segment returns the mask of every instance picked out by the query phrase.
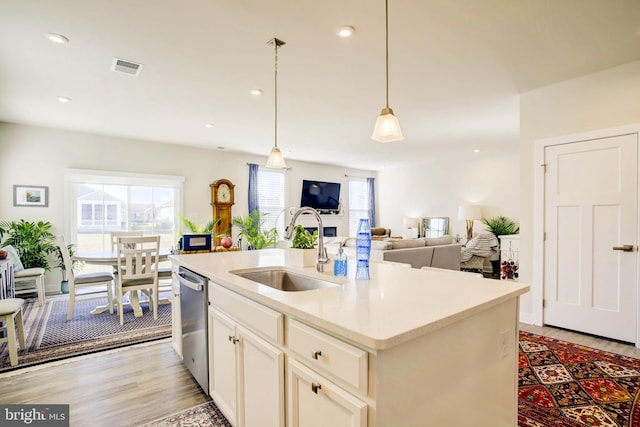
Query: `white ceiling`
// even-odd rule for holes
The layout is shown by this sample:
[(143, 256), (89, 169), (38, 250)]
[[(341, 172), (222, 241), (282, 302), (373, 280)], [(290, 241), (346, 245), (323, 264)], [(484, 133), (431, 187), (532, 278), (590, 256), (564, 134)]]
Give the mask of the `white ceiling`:
[[(0, 0), (0, 121), (73, 130), (267, 155), (274, 141), (274, 49), (265, 43), (275, 36), (288, 43), (279, 50), (278, 91), (278, 143), (287, 158), (374, 170), (420, 159), (435, 151), (459, 152), (479, 148), (484, 152), (518, 146), (519, 93), (640, 59), (640, 0), (389, 0), (390, 104), (399, 118), (406, 140), (383, 145), (370, 139), (375, 119), (385, 104), (384, 43), (384, 0)], [(110, 70), (113, 57), (144, 63), (140, 77), (118, 74)], [(48, 31), (63, 34), (71, 40), (67, 45), (52, 44), (44, 36)], [(347, 40), (335, 36), (338, 25), (353, 25), (357, 32)], [(265, 91), (259, 98), (248, 93), (254, 87)], [(56, 96), (72, 97), (69, 104), (58, 103)]]

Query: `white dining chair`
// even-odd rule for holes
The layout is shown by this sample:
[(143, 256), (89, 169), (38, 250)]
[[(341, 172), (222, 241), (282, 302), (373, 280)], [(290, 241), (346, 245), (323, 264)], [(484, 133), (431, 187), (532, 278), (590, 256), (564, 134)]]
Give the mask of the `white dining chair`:
[(25, 300), (18, 298), (0, 299), (0, 329), (0, 343), (6, 342), (8, 346), (9, 356), (11, 366), (18, 365), (18, 345), (23, 352), (26, 348), (22, 315), (22, 307)]
[(110, 233), (111, 250), (116, 252), (117, 244), (117, 238), (120, 237), (142, 237), (144, 232), (140, 231), (114, 231)]
[(158, 269), (160, 242), (160, 236), (148, 236), (144, 237), (118, 237), (116, 247), (118, 258), (116, 288), (116, 295), (120, 324), (124, 325), (123, 295), (130, 291), (130, 301), (135, 311), (140, 307), (135, 307), (138, 303), (137, 292), (142, 289), (149, 297), (149, 309), (153, 308), (154, 319), (157, 319), (158, 311)]
[(108, 303), (107, 307), (110, 313), (114, 313), (113, 304), (113, 300), (112, 289), (114, 278), (112, 274), (107, 272), (101, 272), (81, 274), (77, 275), (73, 269), (73, 265), (66, 241), (63, 234), (58, 237), (58, 244), (60, 249), (67, 274), (69, 285), (69, 302), (68, 307), (67, 320), (71, 320), (73, 316), (76, 296), (76, 292), (79, 288), (94, 287), (98, 285), (105, 285), (108, 299)]

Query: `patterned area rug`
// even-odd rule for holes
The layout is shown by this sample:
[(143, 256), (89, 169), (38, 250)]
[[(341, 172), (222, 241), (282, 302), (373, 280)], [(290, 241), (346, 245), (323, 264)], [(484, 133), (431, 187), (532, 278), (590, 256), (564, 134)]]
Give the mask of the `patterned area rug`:
[[(69, 296), (63, 296), (47, 298), (43, 306), (38, 305), (36, 299), (27, 300), (23, 308), (23, 322), (25, 331), (26, 351), (19, 351), (19, 364), (13, 368), (10, 365), (6, 343), (0, 344), (0, 372), (16, 369), (66, 358), (169, 337), (171, 336), (171, 304), (162, 304), (158, 305), (158, 319), (154, 320), (147, 302), (142, 302), (143, 316), (135, 319), (132, 308), (124, 306), (124, 325), (120, 325), (118, 313), (111, 314), (107, 311), (97, 315), (89, 314), (95, 307), (107, 304), (107, 298), (87, 295), (76, 298), (73, 319), (67, 322), (66, 317)], [(161, 297), (170, 297), (170, 293), (161, 294)]]
[(636, 427), (640, 426), (640, 360), (534, 334), (521, 331), (519, 343), (519, 400), (518, 417), (519, 427), (543, 427), (547, 426), (578, 427), (591, 426)]
[(210, 401), (192, 408), (179, 412), (168, 417), (161, 418), (151, 422), (138, 426), (139, 427), (232, 427), (223, 415), (212, 401)]

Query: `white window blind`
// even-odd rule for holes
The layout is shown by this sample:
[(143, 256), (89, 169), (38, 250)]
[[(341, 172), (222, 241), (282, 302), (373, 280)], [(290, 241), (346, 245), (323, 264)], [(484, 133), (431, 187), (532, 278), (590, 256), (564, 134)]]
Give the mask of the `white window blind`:
[(266, 230), (275, 227), (278, 232), (279, 239), (283, 237), (284, 231), (284, 216), (283, 214), (285, 202), (284, 193), (284, 171), (259, 168), (258, 175), (258, 200), (262, 223), (261, 229)]
[(349, 179), (349, 236), (356, 236), (358, 223), (360, 218), (368, 218), (369, 216), (368, 208), (369, 204), (368, 188), (368, 184), (365, 178), (351, 177)]

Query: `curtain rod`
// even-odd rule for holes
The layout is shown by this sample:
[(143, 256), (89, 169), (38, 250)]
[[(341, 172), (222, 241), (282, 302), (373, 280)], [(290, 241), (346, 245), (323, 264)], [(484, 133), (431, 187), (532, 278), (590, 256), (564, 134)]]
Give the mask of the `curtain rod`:
[(359, 178), (376, 178), (374, 177), (366, 176), (352, 175), (346, 174), (343, 176), (350, 178), (350, 177)]

